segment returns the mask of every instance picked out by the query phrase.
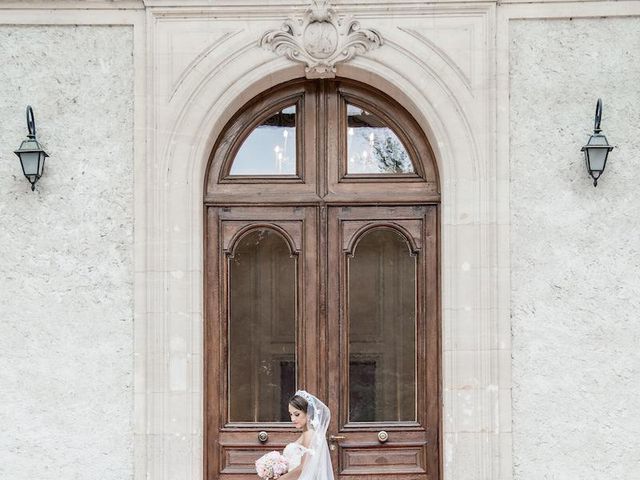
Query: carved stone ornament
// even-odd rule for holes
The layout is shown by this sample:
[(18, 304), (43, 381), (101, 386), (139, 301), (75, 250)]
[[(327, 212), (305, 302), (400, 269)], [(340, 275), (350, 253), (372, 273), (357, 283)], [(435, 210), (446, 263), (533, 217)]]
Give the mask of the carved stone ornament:
[(260, 41), (260, 46), (272, 49), (276, 54), (285, 55), (292, 60), (305, 63), (306, 78), (334, 78), (336, 73), (335, 65), (340, 62), (348, 61), (357, 54), (363, 54), (372, 49), (381, 46), (383, 42), (379, 33), (371, 29), (361, 29), (360, 24), (350, 16), (338, 16), (333, 8), (329, 6), (328, 0), (313, 0), (311, 5), (302, 18), (290, 18), (286, 20), (280, 30), (271, 30), (264, 34)]

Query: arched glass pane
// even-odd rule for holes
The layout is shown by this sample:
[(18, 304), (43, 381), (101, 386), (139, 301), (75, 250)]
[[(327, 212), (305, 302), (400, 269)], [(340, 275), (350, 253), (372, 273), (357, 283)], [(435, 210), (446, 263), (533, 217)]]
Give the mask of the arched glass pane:
[(245, 140), (237, 153), (232, 165), (230, 175), (296, 175), (296, 105), (285, 108), (268, 118), (255, 128)]
[(392, 129), (388, 127), (382, 119), (374, 114), (354, 105), (347, 104), (347, 174), (390, 174), (413, 173), (414, 169), (407, 150)]
[(416, 417), (416, 258), (410, 254), (407, 241), (400, 233), (389, 229), (377, 229), (367, 234), (360, 241), (353, 257), (348, 259), (349, 310), (348, 314), (349, 376), (349, 422), (414, 421)]
[(289, 246), (280, 234), (270, 229), (258, 229), (242, 237), (233, 257), (229, 259), (229, 320), (228, 343), (229, 393), (229, 421), (234, 422), (262, 422), (289, 421), (286, 400), (296, 391), (296, 258), (290, 254)]

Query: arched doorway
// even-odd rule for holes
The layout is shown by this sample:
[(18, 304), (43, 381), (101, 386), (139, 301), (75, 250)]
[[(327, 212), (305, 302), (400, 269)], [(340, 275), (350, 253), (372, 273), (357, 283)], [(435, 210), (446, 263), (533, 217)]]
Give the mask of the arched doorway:
[(324, 400), (332, 411), (329, 439), (336, 479), (386, 478), (435, 480), (440, 478), (441, 442), (439, 243), (438, 212), (440, 198), (436, 165), (424, 132), (403, 108), (383, 93), (347, 79), (289, 82), (255, 97), (232, 118), (212, 150), (205, 188), (205, 466), (206, 478), (255, 479), (254, 460), (267, 451), (279, 449), (297, 437), (286, 416), (286, 399), (298, 388), (305, 388)]

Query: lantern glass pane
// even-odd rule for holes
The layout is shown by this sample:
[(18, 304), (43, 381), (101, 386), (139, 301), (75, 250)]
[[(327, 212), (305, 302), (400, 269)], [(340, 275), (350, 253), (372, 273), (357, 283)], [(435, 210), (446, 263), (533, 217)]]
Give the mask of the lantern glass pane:
[(605, 162), (608, 152), (606, 149), (589, 149), (587, 153), (589, 158), (589, 167), (591, 171), (602, 171), (604, 168)]
[(38, 177), (42, 176), (43, 171), (45, 162), (46, 156), (44, 152), (39, 152), (38, 172)]
[(22, 144), (20, 148), (22, 150), (40, 150), (40, 147), (38, 143), (35, 139), (26, 139)]
[(600, 134), (598, 135), (592, 135), (589, 140), (588, 145), (607, 146), (608, 146), (608, 142), (605, 136)]
[(589, 146), (609, 146), (606, 137), (602, 135), (592, 135), (589, 141), (586, 149), (589, 165), (589, 170), (599, 172), (603, 171), (608, 153), (608, 148), (589, 148)]
[(39, 162), (40, 152), (23, 152), (19, 154), (23, 169), (25, 175), (38, 175), (40, 172), (39, 166)]

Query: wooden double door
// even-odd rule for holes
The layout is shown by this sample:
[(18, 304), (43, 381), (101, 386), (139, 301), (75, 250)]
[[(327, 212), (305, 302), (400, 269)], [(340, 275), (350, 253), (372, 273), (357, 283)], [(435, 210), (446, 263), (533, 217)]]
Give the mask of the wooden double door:
[(437, 205), (333, 205), (324, 203), (269, 206), (211, 205), (206, 208), (205, 420), (205, 470), (207, 479), (256, 479), (254, 461), (268, 451), (281, 449), (299, 436), (288, 419), (287, 400), (298, 389), (305, 389), (324, 401), (331, 410), (331, 422), (327, 434), (336, 480), (373, 478), (436, 480), (440, 478), (440, 368)]

